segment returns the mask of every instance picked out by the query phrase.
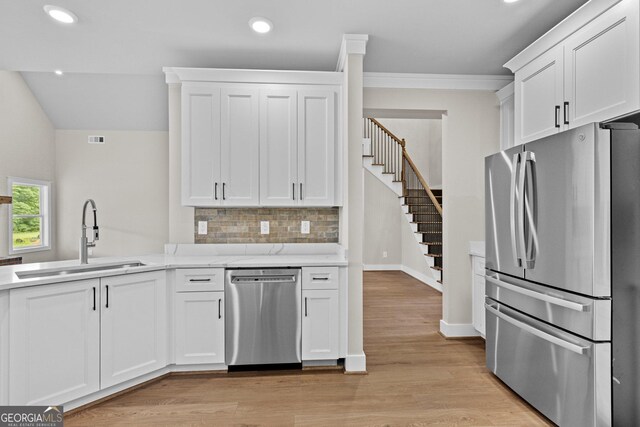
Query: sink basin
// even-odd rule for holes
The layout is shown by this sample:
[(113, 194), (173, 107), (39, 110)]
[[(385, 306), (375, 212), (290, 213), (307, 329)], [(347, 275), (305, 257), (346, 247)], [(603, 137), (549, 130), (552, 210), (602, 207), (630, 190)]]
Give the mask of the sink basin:
[(127, 262), (102, 264), (87, 264), (47, 269), (25, 271), (15, 272), (19, 279), (24, 279), (56, 276), (60, 276), (90, 272), (94, 272), (124, 268), (140, 267), (146, 265), (139, 261), (131, 261)]

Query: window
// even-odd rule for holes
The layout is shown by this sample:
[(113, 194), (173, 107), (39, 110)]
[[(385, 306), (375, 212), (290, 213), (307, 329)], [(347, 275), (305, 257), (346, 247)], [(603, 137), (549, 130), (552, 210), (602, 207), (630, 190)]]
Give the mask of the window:
[(9, 228), (10, 240), (10, 254), (50, 249), (50, 182), (19, 178), (8, 178), (8, 185), (13, 199), (10, 208), (11, 219)]

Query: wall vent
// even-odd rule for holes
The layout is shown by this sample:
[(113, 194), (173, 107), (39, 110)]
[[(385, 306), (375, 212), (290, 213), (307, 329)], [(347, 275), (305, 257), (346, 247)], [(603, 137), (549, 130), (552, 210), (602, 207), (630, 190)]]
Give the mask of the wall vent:
[(88, 143), (91, 144), (105, 144), (105, 137), (103, 136), (88, 136)]

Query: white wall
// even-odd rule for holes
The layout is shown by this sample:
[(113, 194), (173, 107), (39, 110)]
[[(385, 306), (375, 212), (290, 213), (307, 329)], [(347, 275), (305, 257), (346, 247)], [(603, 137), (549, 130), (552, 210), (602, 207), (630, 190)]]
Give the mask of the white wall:
[[(82, 205), (87, 198), (95, 199), (98, 210), (98, 222), (101, 232), (100, 239), (93, 251), (93, 256), (137, 255), (163, 252), (163, 246), (168, 240), (168, 187), (169, 183), (168, 160), (168, 133), (157, 131), (105, 131), (59, 130), (55, 132), (55, 146), (57, 162), (56, 180), (58, 184), (58, 253), (60, 259), (78, 258), (78, 241), (81, 231)], [(107, 142), (103, 145), (87, 144), (87, 135), (104, 135)]]
[[(0, 195), (10, 195), (7, 186), (7, 177), (12, 176), (49, 181), (53, 182), (52, 186), (53, 204), (52, 209), (55, 214), (56, 185), (55, 178), (55, 132), (53, 126), (19, 73), (7, 71), (0, 71)], [(0, 257), (7, 256), (9, 247), (8, 223), (8, 205), (0, 205)], [(23, 254), (23, 262), (33, 262), (56, 260), (55, 246), (53, 250)], [(52, 227), (52, 244), (56, 243), (55, 227)]]
[(405, 139), (406, 145), (406, 150), (431, 188), (441, 188), (442, 182), (442, 135), (441, 120), (418, 119), (378, 118), (376, 119), (400, 139)]
[(449, 90), (364, 88), (364, 108), (377, 109), (443, 110), (447, 112), (442, 121), (442, 153), (443, 193), (446, 201), (443, 228), (444, 275), (443, 310), (443, 320), (450, 324), (472, 324), (471, 302), (472, 293), (471, 280), (471, 266), (468, 254), (469, 241), (484, 240), (484, 157), (499, 150), (499, 114), (498, 101), (493, 91), (461, 91)]
[[(401, 225), (402, 216), (399, 199), (396, 194), (377, 178), (369, 172), (365, 170), (364, 179), (365, 214), (364, 219), (364, 245), (363, 262), (365, 266), (372, 265), (398, 265), (402, 264)], [(387, 252), (387, 257), (383, 258), (383, 252)]]

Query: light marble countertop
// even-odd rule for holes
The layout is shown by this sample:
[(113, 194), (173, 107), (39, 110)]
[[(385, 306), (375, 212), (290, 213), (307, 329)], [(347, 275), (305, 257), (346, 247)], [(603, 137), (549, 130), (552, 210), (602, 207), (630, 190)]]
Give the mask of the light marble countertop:
[(181, 268), (253, 268), (331, 266), (347, 266), (344, 248), (336, 244), (304, 244), (300, 246), (294, 244), (262, 245), (166, 245), (164, 254), (123, 257), (106, 257), (89, 259), (89, 265), (95, 265), (137, 261), (143, 262), (143, 266), (77, 273), (55, 276), (20, 279), (15, 272), (78, 266), (79, 260), (60, 261), (4, 266), (0, 268), (0, 291), (9, 289), (127, 274)]

